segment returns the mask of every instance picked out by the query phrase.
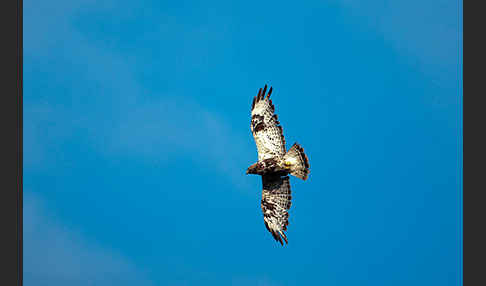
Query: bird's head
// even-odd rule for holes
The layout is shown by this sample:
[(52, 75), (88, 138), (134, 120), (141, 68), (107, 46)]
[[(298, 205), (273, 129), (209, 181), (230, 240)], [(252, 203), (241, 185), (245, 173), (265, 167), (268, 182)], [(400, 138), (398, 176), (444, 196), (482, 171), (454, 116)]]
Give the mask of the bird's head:
[(246, 174), (257, 174), (257, 167), (258, 163), (256, 163), (254, 164), (249, 167), (248, 168), (246, 172)]

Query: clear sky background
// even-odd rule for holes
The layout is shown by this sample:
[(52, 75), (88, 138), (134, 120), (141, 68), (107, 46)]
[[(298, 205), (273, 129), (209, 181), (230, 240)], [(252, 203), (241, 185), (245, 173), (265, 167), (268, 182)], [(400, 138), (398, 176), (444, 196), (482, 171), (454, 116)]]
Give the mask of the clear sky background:
[[(24, 0), (24, 285), (166, 285), (170, 286), (193, 285), (459, 285), (461, 281), (462, 212), (462, 1), (360, 1), (350, 0), (304, 1), (87, 1)], [(246, 168), (258, 159), (249, 124), (251, 99), (265, 83), (275, 87), (272, 97), (288, 144), (301, 143), (310, 159), (311, 171), (308, 181), (290, 178), (293, 195), (287, 247), (276, 243), (265, 228), (260, 207), (261, 179), (245, 175)]]

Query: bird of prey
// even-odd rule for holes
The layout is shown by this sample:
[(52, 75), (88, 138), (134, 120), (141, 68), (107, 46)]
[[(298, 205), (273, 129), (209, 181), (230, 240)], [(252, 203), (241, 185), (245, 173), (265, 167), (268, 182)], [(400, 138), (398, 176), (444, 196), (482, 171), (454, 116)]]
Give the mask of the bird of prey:
[(258, 161), (247, 169), (246, 173), (260, 175), (262, 178), (262, 183), (263, 187), (261, 205), (265, 225), (267, 229), (272, 235), (274, 239), (284, 245), (283, 240), (288, 243), (285, 232), (287, 229), (289, 216), (288, 211), (291, 205), (291, 193), (289, 181), (289, 174), (301, 179), (306, 180), (310, 171), (309, 161), (302, 147), (297, 142), (287, 151), (282, 128), (276, 114), (274, 113), (275, 109), (270, 96), (272, 92), (271, 86), (266, 97), (267, 84), (263, 89), (259, 88), (258, 95), (254, 97), (251, 109), (251, 122), (250, 126), (258, 151)]

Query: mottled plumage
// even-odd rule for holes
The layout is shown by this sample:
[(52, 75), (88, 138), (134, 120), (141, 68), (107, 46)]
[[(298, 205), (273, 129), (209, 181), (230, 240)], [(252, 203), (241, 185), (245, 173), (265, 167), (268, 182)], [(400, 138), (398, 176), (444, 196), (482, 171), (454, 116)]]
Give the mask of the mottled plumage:
[(262, 183), (263, 187), (261, 205), (265, 226), (275, 239), (283, 245), (283, 241), (288, 242), (285, 232), (287, 229), (289, 215), (288, 211), (291, 205), (291, 193), (289, 181), (289, 174), (297, 177), (301, 179), (306, 180), (310, 171), (308, 159), (302, 147), (296, 143), (286, 152), (285, 140), (282, 128), (275, 113), (275, 108), (270, 97), (272, 91), (272, 87), (265, 97), (267, 86), (265, 85), (264, 90), (260, 89), (257, 96), (254, 97), (251, 112), (251, 123), (250, 127), (255, 140), (258, 152), (258, 161), (247, 169), (247, 174), (254, 174), (262, 176)]
[(265, 94), (267, 86), (265, 86), (264, 90), (260, 89), (258, 94), (253, 101), (251, 114), (252, 118), (251, 124), (251, 128), (258, 150), (258, 161), (274, 157), (282, 157), (285, 153), (285, 140), (283, 134), (283, 130), (276, 114), (274, 114), (275, 109), (270, 97), (272, 91), (272, 87), (265, 98)]
[(289, 181), (289, 176), (283, 176), (272, 174), (267, 174), (262, 176), (262, 181), (263, 187), (261, 205), (265, 225), (267, 229), (277, 241), (283, 244), (282, 238), (288, 244), (288, 240), (284, 232), (287, 230), (288, 220), (289, 215), (288, 211), (291, 205), (291, 193)]

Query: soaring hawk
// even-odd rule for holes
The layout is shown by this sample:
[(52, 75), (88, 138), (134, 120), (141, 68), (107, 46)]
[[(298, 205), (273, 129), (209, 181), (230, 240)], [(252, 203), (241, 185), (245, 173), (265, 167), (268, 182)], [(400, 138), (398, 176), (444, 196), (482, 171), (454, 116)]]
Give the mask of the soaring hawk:
[(283, 240), (288, 243), (287, 237), (284, 232), (287, 230), (289, 216), (288, 211), (291, 205), (291, 193), (289, 181), (289, 174), (304, 180), (308, 179), (309, 169), (309, 162), (304, 150), (299, 144), (295, 143), (287, 152), (282, 128), (276, 114), (274, 113), (275, 109), (270, 96), (272, 92), (272, 86), (266, 96), (267, 84), (263, 89), (259, 88), (258, 95), (253, 98), (251, 113), (251, 129), (258, 151), (258, 162), (252, 165), (247, 169), (246, 174), (252, 174), (261, 175), (263, 187), (261, 205), (265, 226), (275, 239), (283, 245)]

